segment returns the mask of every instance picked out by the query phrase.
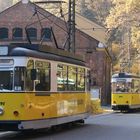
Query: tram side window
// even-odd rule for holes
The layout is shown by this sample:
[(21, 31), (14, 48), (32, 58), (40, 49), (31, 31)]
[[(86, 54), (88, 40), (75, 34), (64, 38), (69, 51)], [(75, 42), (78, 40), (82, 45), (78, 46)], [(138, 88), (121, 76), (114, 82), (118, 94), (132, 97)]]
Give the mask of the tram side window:
[(34, 61), (33, 60), (29, 60), (27, 64), (26, 78), (26, 90), (29, 91), (33, 91), (33, 80), (31, 80), (31, 71), (34, 67)]
[(84, 91), (85, 89), (85, 69), (83, 68), (79, 68), (72, 66), (68, 66), (61, 64), (59, 64), (57, 68), (58, 69), (57, 72), (57, 87), (58, 91)]
[(68, 90), (71, 91), (75, 91), (76, 89), (76, 85), (77, 81), (76, 83), (77, 79), (77, 71), (76, 67), (70, 66), (68, 66)]
[(38, 91), (50, 91), (50, 63), (47, 62), (37, 61), (35, 62), (35, 66), (37, 70), (37, 80), (35, 82), (35, 90)]
[(15, 67), (14, 80), (14, 90), (21, 91), (25, 89), (25, 72), (26, 68), (24, 67)]
[(67, 84), (68, 86), (67, 79), (67, 74), (68, 76), (67, 71), (67, 67), (68, 66), (64, 65), (59, 64), (57, 68), (57, 87), (58, 91), (63, 91), (67, 90)]
[(84, 91), (85, 89), (85, 69), (83, 68), (78, 68), (77, 82), (77, 90), (80, 91)]

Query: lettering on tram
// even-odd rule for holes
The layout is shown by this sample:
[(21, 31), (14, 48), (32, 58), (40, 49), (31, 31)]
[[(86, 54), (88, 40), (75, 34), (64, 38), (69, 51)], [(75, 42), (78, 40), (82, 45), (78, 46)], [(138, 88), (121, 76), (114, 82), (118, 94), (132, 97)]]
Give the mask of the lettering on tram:
[(128, 73), (117, 73), (119, 74), (114, 74), (112, 77), (112, 108), (113, 110), (128, 111), (131, 109), (133, 109), (140, 108), (140, 78), (139, 76)]
[(11, 130), (13, 131), (22, 130), (47, 128), (56, 125), (73, 122), (81, 122), (85, 119), (90, 115), (90, 84), (89, 80), (90, 76), (90, 71), (88, 67), (86, 67), (84, 60), (80, 57), (76, 55), (70, 53), (63, 50), (55, 49), (48, 49), (48, 47), (44, 46), (24, 44), (13, 44), (15, 45), (3, 46), (4, 50), (0, 49), (0, 114), (0, 130)]

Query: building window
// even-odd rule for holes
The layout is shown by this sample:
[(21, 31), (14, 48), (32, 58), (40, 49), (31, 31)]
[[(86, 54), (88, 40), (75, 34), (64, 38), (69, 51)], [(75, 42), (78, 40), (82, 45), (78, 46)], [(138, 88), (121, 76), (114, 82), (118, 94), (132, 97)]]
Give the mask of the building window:
[(12, 32), (13, 34), (13, 39), (18, 40), (22, 39), (23, 35), (23, 31), (22, 28), (14, 28)]
[(0, 28), (0, 38), (1, 40), (6, 39), (8, 39), (8, 28)]
[(28, 36), (29, 36), (31, 40), (37, 40), (37, 29), (35, 28), (31, 28), (33, 27), (27, 29)]
[(46, 40), (50, 41), (51, 39), (51, 29), (49, 28), (43, 28), (41, 31), (41, 38), (42, 40)]

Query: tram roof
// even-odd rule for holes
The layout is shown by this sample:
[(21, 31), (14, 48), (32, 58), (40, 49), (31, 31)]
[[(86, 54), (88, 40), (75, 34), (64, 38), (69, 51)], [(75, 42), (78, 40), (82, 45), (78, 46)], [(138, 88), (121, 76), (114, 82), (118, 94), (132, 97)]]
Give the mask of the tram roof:
[(140, 76), (138, 76), (134, 74), (130, 73), (127, 73), (123, 72), (125, 73), (120, 73), (114, 74), (113, 73), (112, 78), (140, 78)]
[(8, 56), (24, 56), (40, 58), (45, 59), (56, 61), (58, 61), (74, 64), (78, 65), (85, 66), (85, 61), (79, 56), (69, 52), (62, 50), (54, 48), (47, 46), (45, 46), (37, 44), (13, 44), (9, 46), (8, 47), (9, 51), (8, 52)]

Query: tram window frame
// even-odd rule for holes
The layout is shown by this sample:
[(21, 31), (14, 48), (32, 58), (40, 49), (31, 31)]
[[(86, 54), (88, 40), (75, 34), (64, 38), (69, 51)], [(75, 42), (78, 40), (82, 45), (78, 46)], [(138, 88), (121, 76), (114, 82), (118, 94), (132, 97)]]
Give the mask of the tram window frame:
[[(67, 66), (62, 64), (58, 64), (57, 67), (57, 89), (59, 91), (67, 91), (68, 81), (68, 67)], [(62, 83), (61, 85), (61, 82), (63, 82)], [(63, 80), (61, 81), (59, 80)], [(59, 84), (58, 82), (60, 82)]]
[[(77, 68), (73, 66), (68, 66), (68, 70), (67, 68), (68, 72), (67, 84), (68, 86), (68, 91), (76, 91), (77, 87)], [(71, 82), (76, 82), (74, 83)]]
[(113, 93), (123, 93), (123, 92), (127, 93), (131, 92), (132, 86), (131, 82), (127, 82), (127, 79), (119, 80), (117, 78), (117, 81), (111, 83), (112, 94)]
[(29, 60), (27, 64), (26, 75), (26, 82), (25, 83), (26, 91), (33, 91), (34, 89), (34, 82), (31, 77), (31, 72), (33, 68), (34, 70), (34, 60), (30, 59), (32, 60)]
[(140, 87), (139, 89), (140, 84), (140, 80), (136, 79), (133, 79), (132, 82), (132, 92), (135, 93), (140, 93)]
[[(73, 91), (85, 92), (86, 84), (85, 86), (86, 82), (85, 73), (86, 72), (85, 68), (78, 67), (70, 65), (60, 64), (58, 64), (57, 67), (57, 90), (60, 91), (71, 91), (75, 92)], [(82, 76), (83, 82), (83, 88), (78, 88), (78, 78), (79, 75)], [(70, 82), (69, 79), (71, 79), (70, 74), (71, 73), (72, 75), (75, 74), (75, 80), (74, 78), (72, 79), (76, 81), (75, 82), (74, 86), (70, 86), (72, 85), (68, 83)], [(82, 73), (78, 70), (83, 70), (83, 72)], [(64, 77), (64, 72), (66, 76), (67, 74), (67, 77)], [(70, 68), (74, 68), (73, 69), (73, 70), (70, 69)], [(63, 83), (60, 82), (61, 79)], [(58, 81), (61, 83), (60, 85), (58, 82)], [(64, 69), (65, 66), (65, 71)], [(75, 69), (75, 71), (72, 71), (74, 70)], [(79, 85), (79, 87), (80, 86), (82, 85)], [(80, 79), (79, 82), (80, 83)]]
[(26, 71), (26, 67), (16, 66), (14, 69), (14, 90), (17, 91), (24, 91), (25, 89), (25, 81)]
[(35, 91), (50, 91), (51, 89), (51, 77), (50, 79), (51, 73), (51, 66), (50, 62), (40, 61), (41, 60), (36, 60), (35, 63), (35, 68), (37, 72), (37, 77), (35, 81)]
[[(79, 68), (78, 66), (77, 79), (77, 91), (85, 91), (85, 68)], [(83, 88), (79, 88), (78, 85), (79, 84), (81, 83), (81, 78), (80, 81), (78, 76), (80, 75), (80, 79), (82, 75), (83, 81), (84, 79), (83, 84)], [(79, 71), (82, 70), (83, 70), (83, 72)], [(80, 84), (79, 86), (81, 86)]]

